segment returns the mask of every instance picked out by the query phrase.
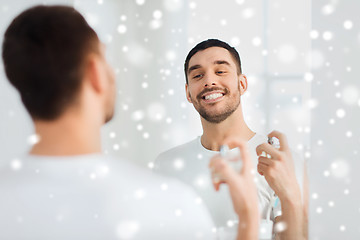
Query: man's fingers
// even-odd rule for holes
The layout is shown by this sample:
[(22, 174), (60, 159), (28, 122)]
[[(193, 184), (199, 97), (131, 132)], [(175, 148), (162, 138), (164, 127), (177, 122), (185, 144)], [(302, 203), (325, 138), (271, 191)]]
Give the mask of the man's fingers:
[(266, 157), (259, 157), (258, 160), (258, 162), (267, 166), (270, 166), (271, 162), (272, 160), (273, 162), (273, 160)]
[(260, 163), (257, 165), (257, 169), (259, 173), (259, 174), (263, 176), (266, 175), (266, 174), (268, 170), (269, 166), (262, 163)]
[(268, 136), (269, 137), (277, 137), (275, 138), (279, 139), (280, 145), (280, 150), (287, 150), (289, 148), (288, 145), (287, 139), (285, 135), (282, 133), (278, 131), (275, 130), (271, 132)]
[(258, 163), (257, 168), (257, 170), (259, 174), (263, 176), (263, 172)]
[(224, 142), (224, 144), (228, 145), (231, 149), (232, 148), (238, 147), (240, 150), (240, 156), (243, 163), (243, 165), (242, 169), (245, 171), (248, 171), (253, 168), (252, 167), (251, 158), (248, 149), (247, 144), (245, 141), (233, 138), (231, 139), (226, 139)]
[(214, 156), (210, 159), (209, 165), (208, 165), (211, 170), (214, 171), (212, 170), (217, 169), (224, 164), (222, 162), (224, 161), (222, 157), (218, 154)]
[(216, 191), (218, 191), (220, 183), (218, 182), (214, 182), (213, 180), (213, 186)]
[(236, 173), (220, 155), (215, 155), (211, 160), (209, 164), (209, 167), (211, 170), (212, 177), (213, 181), (213, 185), (216, 191), (218, 191), (221, 183), (228, 183), (233, 181), (238, 173)]
[(221, 181), (217, 182), (213, 182), (214, 189), (217, 191), (220, 189), (220, 185), (226, 183), (225, 181)]
[(259, 157), (263, 152), (264, 152), (270, 155), (274, 159), (278, 159), (280, 157), (279, 152), (278, 150), (269, 144), (268, 143), (264, 143), (260, 145), (256, 148), (256, 152)]
[(230, 168), (229, 166), (223, 158), (218, 154), (211, 158), (209, 165), (209, 169), (210, 167), (211, 171), (219, 173), (224, 174), (228, 171), (230, 170)]

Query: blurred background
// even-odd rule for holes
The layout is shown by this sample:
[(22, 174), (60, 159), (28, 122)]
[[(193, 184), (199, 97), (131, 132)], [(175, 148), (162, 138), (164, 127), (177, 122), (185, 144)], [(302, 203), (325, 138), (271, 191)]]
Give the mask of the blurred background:
[[(107, 56), (116, 73), (118, 98), (115, 118), (102, 129), (103, 149), (105, 153), (128, 159), (145, 168), (152, 168), (152, 162), (160, 152), (193, 139), (203, 133), (198, 114), (185, 98), (185, 79), (183, 69), (184, 60), (189, 50), (199, 42), (211, 38), (217, 38), (227, 42), (238, 50), (242, 61), (243, 72), (247, 75), (249, 85), (247, 93), (242, 97), (245, 119), (253, 131), (264, 134), (276, 129), (285, 132), (293, 149), (304, 157), (308, 163), (310, 175), (310, 239), (360, 239), (360, 226), (356, 220), (360, 213), (360, 192), (356, 187), (356, 167), (358, 170), (359, 128), (354, 125), (360, 122), (359, 84), (356, 80), (360, 75), (355, 65), (360, 45), (359, 17), (356, 12), (360, 5), (356, 0), (339, 1), (335, 0), (301, 1), (269, 0), (230, 0), (222, 1), (196, 0), (72, 0), (52, 1), (18, 0), (8, 1), (0, 0), (0, 41), (11, 20), (23, 10), (36, 4), (65, 4), (73, 6), (81, 12), (107, 46)], [(36, 140), (30, 118), (22, 106), (19, 96), (6, 79), (1, 61), (0, 70), (0, 166), (11, 168), (31, 146)]]
[(360, 239), (360, 189), (358, 185), (360, 178), (358, 172), (360, 168), (359, 156), (360, 144), (360, 102), (359, 98), (360, 76), (360, 69), (356, 67), (359, 63), (360, 49), (360, 17), (358, 13), (360, 2), (355, 0), (336, 1), (321, 0), (312, 2), (312, 28), (310, 35), (312, 42), (312, 96), (317, 107), (312, 110), (311, 155), (309, 165), (311, 186), (310, 193), (310, 226), (312, 239)]

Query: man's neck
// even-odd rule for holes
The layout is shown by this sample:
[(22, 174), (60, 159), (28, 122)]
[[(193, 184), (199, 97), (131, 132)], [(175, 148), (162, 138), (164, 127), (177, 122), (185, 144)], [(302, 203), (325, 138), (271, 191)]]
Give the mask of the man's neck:
[(40, 137), (40, 141), (30, 150), (30, 154), (35, 155), (60, 156), (78, 155), (96, 153), (101, 152), (100, 131), (101, 125), (97, 120), (89, 121), (89, 118), (69, 114), (53, 121), (34, 121), (36, 134)]
[(235, 138), (240, 139), (246, 141), (250, 140), (255, 134), (247, 125), (244, 120), (241, 107), (240, 105), (239, 108), (230, 116), (225, 120), (220, 123), (211, 123), (202, 118), (201, 118), (203, 129), (203, 134), (201, 138), (201, 142), (203, 146), (207, 149), (215, 151), (219, 151), (220, 147), (225, 139), (230, 138)]

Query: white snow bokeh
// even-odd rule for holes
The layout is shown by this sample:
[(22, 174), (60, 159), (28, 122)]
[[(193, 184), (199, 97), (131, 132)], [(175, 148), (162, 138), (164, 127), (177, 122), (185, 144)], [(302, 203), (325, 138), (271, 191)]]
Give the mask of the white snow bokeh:
[(121, 34), (122, 34), (126, 33), (127, 29), (126, 25), (122, 24), (121, 24), (117, 27), (117, 31)]
[(179, 158), (178, 158), (174, 160), (173, 165), (176, 170), (182, 170), (184, 168), (185, 164), (183, 159)]
[(22, 161), (19, 159), (13, 159), (12, 161), (11, 159), (10, 166), (12, 170), (17, 171), (21, 169), (23, 164), (22, 165)]
[(41, 138), (38, 134), (33, 134), (29, 136), (27, 140), (29, 145), (34, 145), (40, 142)]
[(313, 69), (317, 69), (321, 68), (324, 64), (325, 60), (323, 53), (319, 50), (315, 50), (314, 48), (307, 56), (307, 62), (308, 66), (309, 66)]
[(353, 28), (353, 22), (351, 20), (348, 20), (344, 21), (343, 25), (345, 29), (349, 30)]
[(150, 51), (142, 45), (138, 43), (135, 42), (130, 44), (129, 45), (127, 48), (126, 58), (128, 61), (128, 62), (137, 67), (145, 67), (152, 59), (152, 52)]
[(154, 121), (158, 121), (162, 120), (165, 116), (166, 114), (166, 110), (163, 104), (158, 102), (154, 102), (150, 104), (147, 109), (147, 115), (149, 119), (149, 120)]
[(135, 0), (138, 5), (140, 5), (140, 6), (145, 4), (146, 0)]
[(336, 178), (342, 178), (349, 177), (350, 167), (349, 163), (345, 160), (343, 159), (339, 159), (332, 162), (330, 167), (332, 176), (333, 176)]
[(353, 85), (348, 85), (350, 86), (345, 86), (342, 91), (342, 99), (345, 104), (350, 105), (355, 105), (359, 99), (359, 92), (358, 87)]

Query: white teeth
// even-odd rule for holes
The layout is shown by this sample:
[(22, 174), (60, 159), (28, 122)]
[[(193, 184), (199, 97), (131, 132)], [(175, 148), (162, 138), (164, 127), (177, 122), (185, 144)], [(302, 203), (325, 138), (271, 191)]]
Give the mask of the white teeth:
[(223, 94), (219, 93), (215, 93), (213, 94), (212, 94), (205, 96), (205, 99), (208, 100), (215, 99), (223, 96)]

